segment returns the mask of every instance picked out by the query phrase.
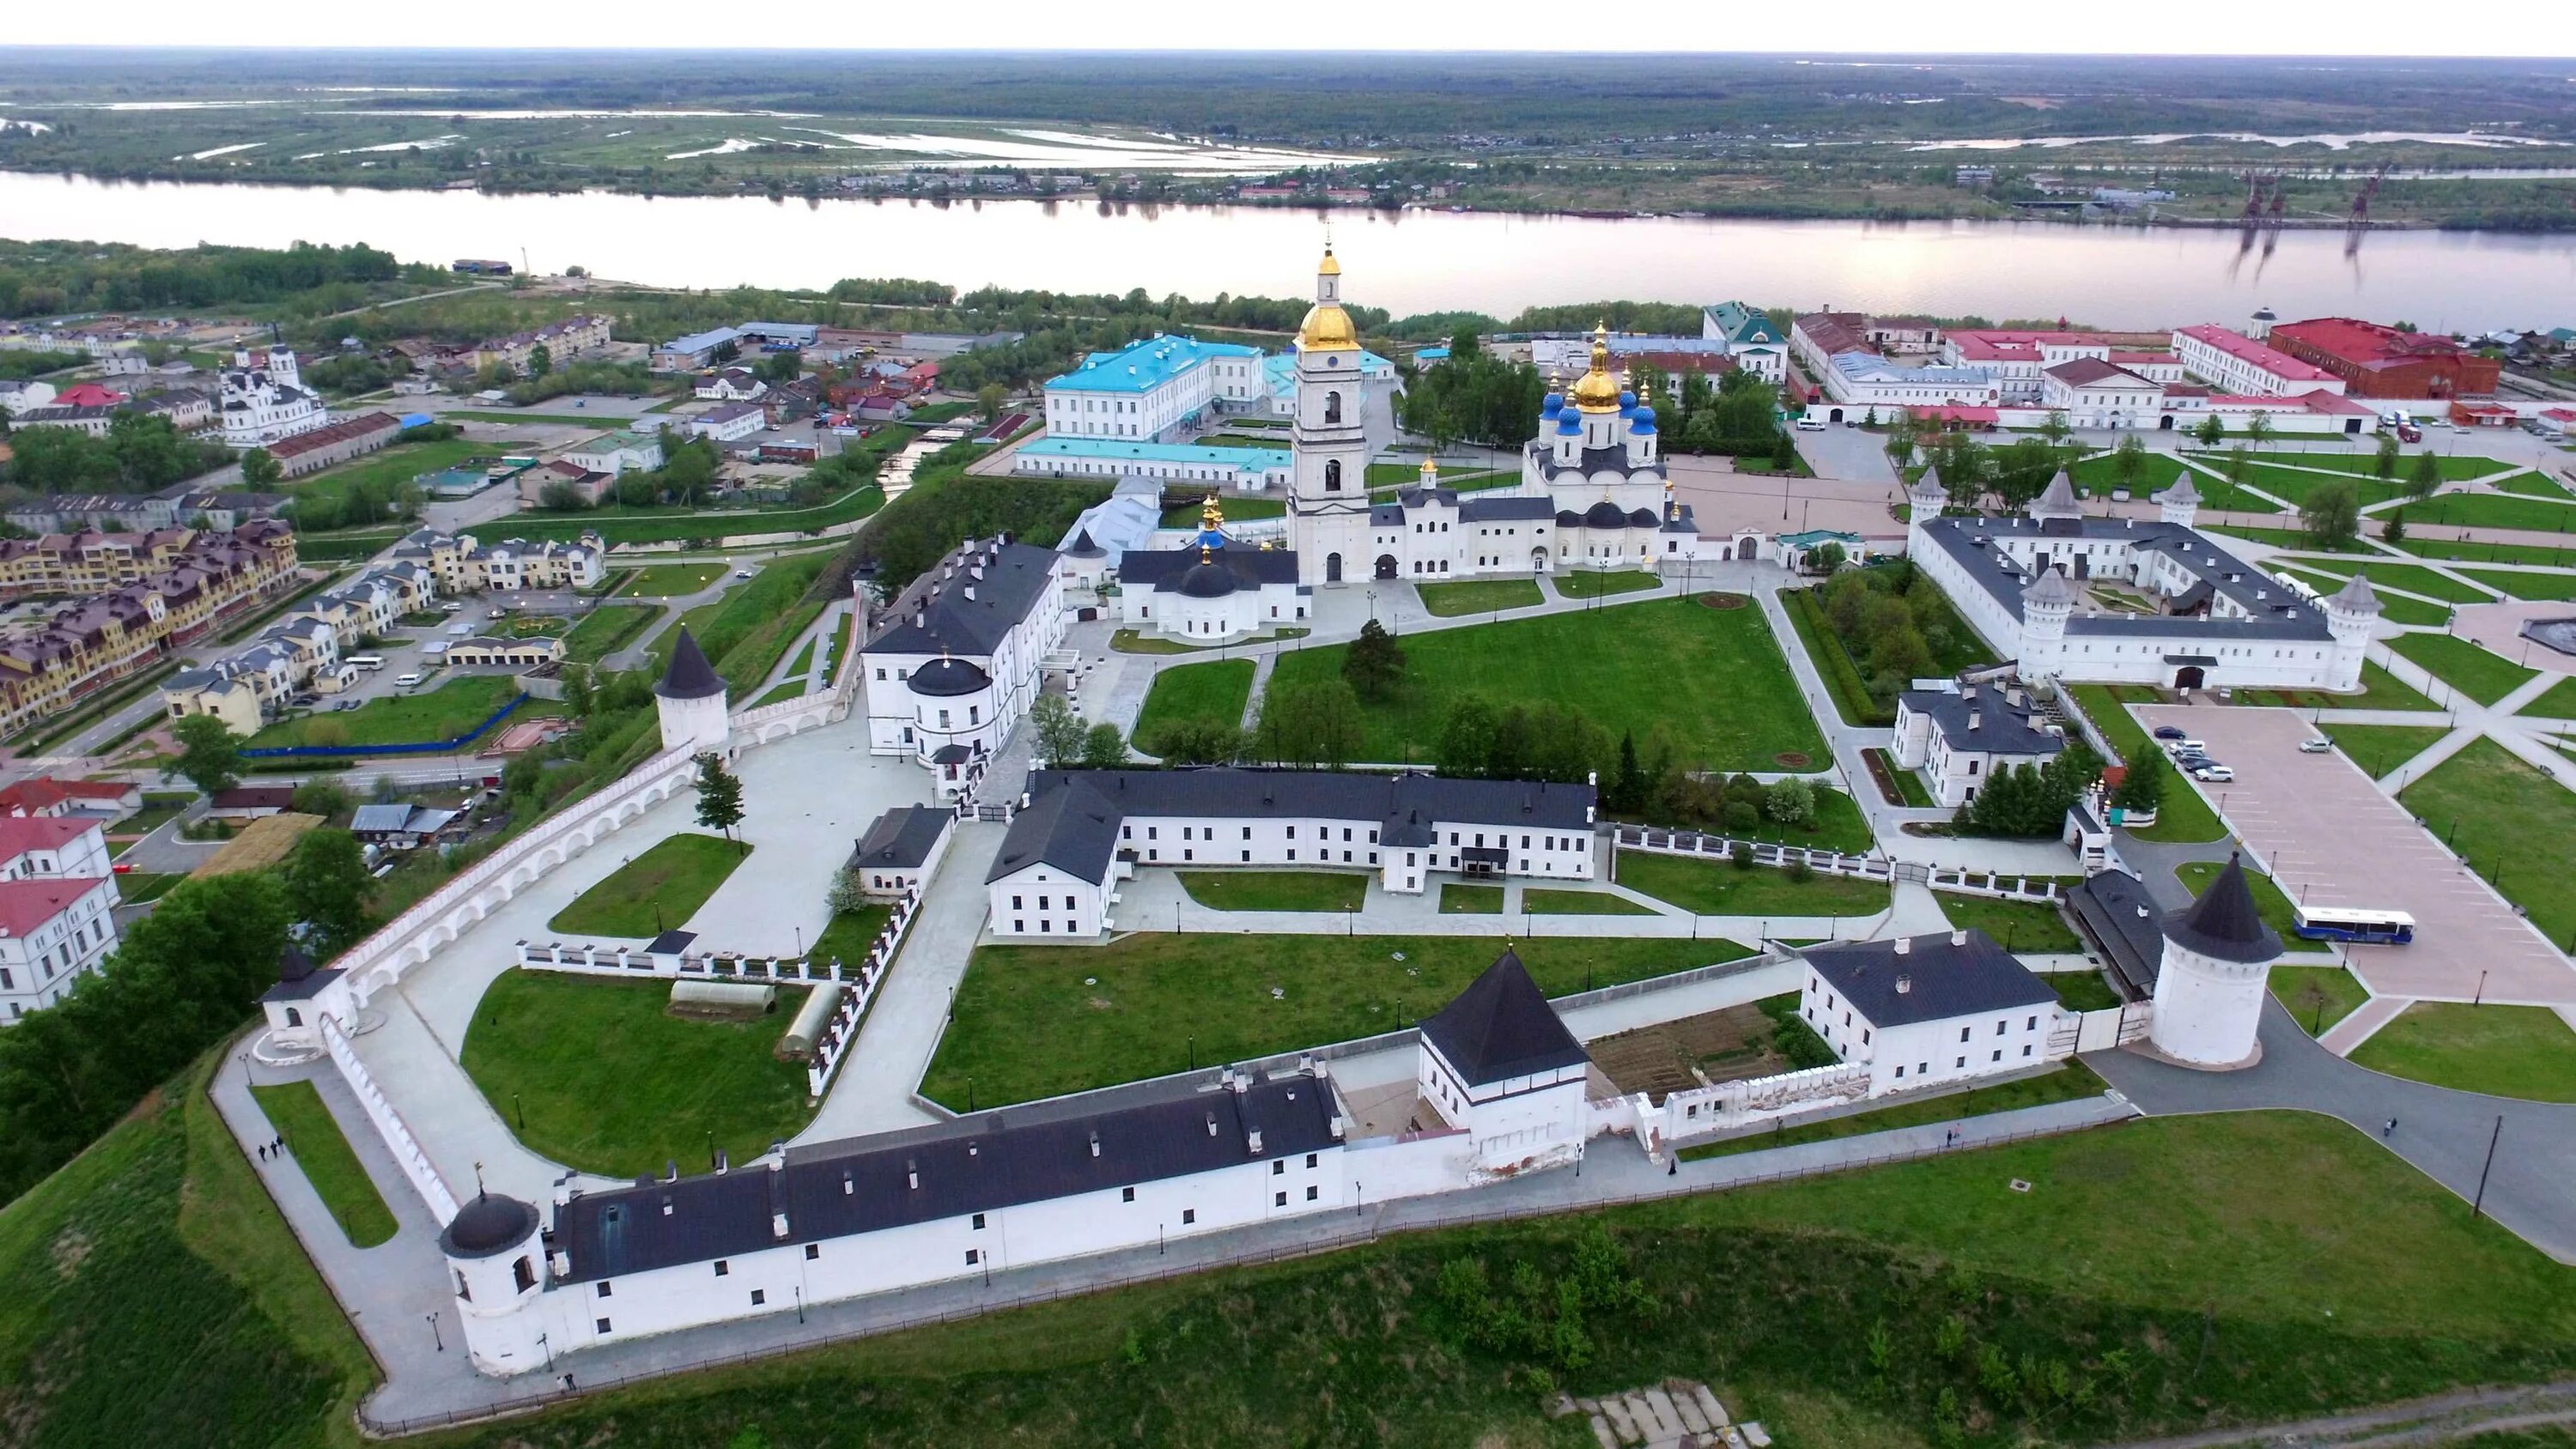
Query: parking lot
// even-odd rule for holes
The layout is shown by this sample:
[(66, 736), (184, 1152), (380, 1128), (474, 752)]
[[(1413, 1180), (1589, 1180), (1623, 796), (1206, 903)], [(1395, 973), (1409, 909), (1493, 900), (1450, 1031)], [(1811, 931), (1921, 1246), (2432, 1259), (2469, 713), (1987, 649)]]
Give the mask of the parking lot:
[(2297, 746), (2318, 732), (2292, 710), (2232, 707), (2149, 706), (2136, 711), (2147, 727), (2179, 726), (2237, 773), (2232, 783), (2199, 787), (2292, 900), (2310, 905), (2401, 909), (2416, 918), (2417, 938), (2408, 946), (2351, 948), (2351, 969), (2376, 995), (2465, 1002), (2481, 995), (2487, 1002), (2576, 1005), (2576, 970), (2488, 886), (2342, 753), (2303, 754)]

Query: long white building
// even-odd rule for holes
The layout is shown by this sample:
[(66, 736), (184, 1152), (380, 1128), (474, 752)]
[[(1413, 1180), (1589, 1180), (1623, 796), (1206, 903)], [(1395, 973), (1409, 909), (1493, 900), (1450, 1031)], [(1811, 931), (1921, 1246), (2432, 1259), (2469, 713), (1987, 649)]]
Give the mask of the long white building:
[[(1936, 472), (1928, 470), (1911, 492), (1908, 557), (1948, 594), (1970, 624), (2027, 680), (2120, 681), (2189, 689), (2225, 685), (2354, 691), (2381, 606), (2360, 576), (2321, 604), (2302, 599), (2192, 528), (2198, 500), (2186, 477), (2161, 496), (2158, 521), (2083, 514), (2063, 471), (2020, 516), (1941, 516), (1944, 497)], [(2104, 604), (2088, 592), (2095, 580), (2149, 598), (2160, 612), (2145, 614)]]
[(1251, 346), (1206, 342), (1175, 334), (1154, 336), (1117, 352), (1089, 354), (1079, 367), (1044, 384), (1046, 433), (1055, 438), (1113, 438), (1159, 442), (1188, 430), (1218, 403), (1248, 408), (1262, 401), (1267, 388), (1261, 351)]
[(1871, 1096), (2037, 1067), (2049, 1060), (2048, 1041), (2062, 1010), (2055, 992), (1980, 929), (1885, 940), (1837, 943), (1807, 949), (1798, 1014), (1847, 1064), (1869, 1068)]
[[(1509, 951), (1419, 1031), (1416, 1081), (1436, 1126), (1368, 1137), (1324, 1066), (1268, 1073), (1225, 1068), (1020, 1106), (916, 1129), (774, 1151), (728, 1171), (647, 1181), (601, 1193), (559, 1188), (549, 1228), (538, 1205), (488, 1193), (465, 1202), (439, 1240), (468, 1355), (477, 1370), (500, 1377), (544, 1369), (587, 1347), (929, 1284), (1476, 1185), (1579, 1161), (1591, 1122), (1583, 1086), (1590, 1059)], [(334, 971), (317, 971), (293, 955), (264, 1004), (274, 1028), (348, 1010)]]
[(93, 818), (75, 816), (0, 818), (0, 1025), (12, 1024), (70, 994), (115, 948), (119, 939), (112, 911), (120, 900), (101, 823)]
[(1046, 656), (1062, 644), (1066, 628), (1063, 557), (1053, 550), (999, 538), (968, 541), (862, 624), (861, 674), (871, 753), (908, 756), (933, 773), (943, 800), (968, 793), (1039, 692)]
[(2346, 384), (2336, 375), (2231, 329), (2212, 323), (2179, 328), (2172, 335), (2174, 351), (2185, 370), (2230, 394), (2286, 397), (2321, 391), (2338, 396), (2345, 394)]
[(1436, 874), (1481, 878), (1590, 879), (1593, 875), (1594, 786), (1357, 773), (1222, 769), (1042, 771), (1031, 774), (1027, 796), (988, 872), (988, 929), (1002, 937), (1087, 939), (1113, 927), (1110, 895), (1141, 867), (1346, 867), (1374, 872), (1385, 891), (1421, 895)]

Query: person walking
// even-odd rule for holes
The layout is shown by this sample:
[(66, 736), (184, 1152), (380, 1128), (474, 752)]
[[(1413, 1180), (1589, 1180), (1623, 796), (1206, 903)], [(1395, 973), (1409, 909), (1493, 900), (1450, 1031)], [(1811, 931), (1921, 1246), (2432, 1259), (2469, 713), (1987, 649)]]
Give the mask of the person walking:
[(2384, 1125), (2382, 1135), (2384, 1140), (2389, 1139), (2398, 1125), (2398, 1119), (2391, 1117)]

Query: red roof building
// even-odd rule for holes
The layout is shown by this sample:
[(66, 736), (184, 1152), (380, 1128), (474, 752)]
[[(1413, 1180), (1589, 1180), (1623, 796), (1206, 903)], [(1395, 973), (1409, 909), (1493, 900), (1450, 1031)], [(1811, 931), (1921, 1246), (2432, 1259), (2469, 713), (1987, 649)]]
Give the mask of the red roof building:
[(0, 936), (27, 938), (37, 935), (46, 925), (104, 883), (104, 878), (51, 877), (0, 881)]
[(117, 813), (140, 806), (140, 787), (129, 783), (58, 780), (41, 776), (19, 781), (0, 790), (0, 817), (61, 817), (82, 810), (100, 814)]
[(2374, 323), (2348, 318), (2325, 318), (2274, 324), (2268, 339), (2273, 347), (2343, 378), (2349, 395), (2374, 398), (2421, 399), (2493, 394), (2500, 379), (2502, 362), (2481, 356), (2447, 337), (2402, 331)]
[(80, 382), (64, 388), (57, 393), (53, 405), (62, 407), (115, 406), (128, 400), (128, 395), (93, 382)]

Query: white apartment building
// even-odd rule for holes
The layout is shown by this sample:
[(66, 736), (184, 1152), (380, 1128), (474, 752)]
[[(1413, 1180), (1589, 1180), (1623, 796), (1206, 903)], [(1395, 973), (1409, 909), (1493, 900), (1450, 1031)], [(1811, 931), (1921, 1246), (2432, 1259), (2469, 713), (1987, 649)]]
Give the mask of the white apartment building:
[(1798, 1014), (1847, 1064), (1870, 1068), (1869, 1096), (1947, 1085), (1965, 1079), (2038, 1067), (2049, 1060), (2048, 1037), (2062, 1010), (2054, 990), (1979, 929), (1876, 941), (1837, 943), (1807, 949)]
[(1062, 645), (1067, 625), (1063, 557), (1052, 550), (999, 538), (968, 541), (883, 608), (861, 619), (860, 670), (872, 753), (909, 756), (934, 775), (942, 800), (971, 793), (987, 765), (1038, 696), (1047, 655)]
[(112, 912), (120, 900), (101, 823), (87, 817), (13, 817), (0, 820), (0, 1025), (10, 1024), (65, 997), (116, 948), (118, 936)]
[(651, 471), (661, 468), (666, 460), (658, 435), (630, 431), (618, 431), (605, 434), (566, 450), (561, 456), (561, 461), (570, 462), (588, 471), (616, 475), (629, 471)]
[(1207, 342), (1170, 333), (1136, 343), (1121, 351), (1089, 354), (1078, 368), (1049, 380), (1044, 386), (1046, 431), (1050, 437), (1161, 441), (1190, 429), (1215, 405), (1251, 406), (1265, 400), (1267, 383), (1261, 351), (1249, 346)]
[(2041, 768), (2064, 748), (2063, 731), (2039, 721), (2022, 691), (1983, 684), (1961, 689), (1904, 691), (1898, 699), (1892, 754), (1897, 767), (1920, 772), (1936, 805), (1949, 809), (1969, 804), (1998, 771), (2006, 767)]
[(2179, 328), (2173, 334), (2173, 350), (2186, 371), (2230, 395), (2291, 396), (2323, 391), (2340, 397), (2347, 387), (2340, 377), (2236, 331), (2213, 323)]

